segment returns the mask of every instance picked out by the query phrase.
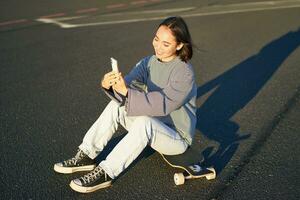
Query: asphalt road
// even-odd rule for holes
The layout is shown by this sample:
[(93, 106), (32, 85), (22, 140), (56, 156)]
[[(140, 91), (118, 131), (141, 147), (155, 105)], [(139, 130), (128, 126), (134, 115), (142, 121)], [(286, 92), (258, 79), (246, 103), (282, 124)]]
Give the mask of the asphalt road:
[[(238, 1), (169, 1), (165, 0), (149, 1), (64, 1), (59, 3), (35, 1), (31, 0), (19, 4), (15, 1), (1, 2), (0, 35), (0, 153), (0, 179), (1, 199), (200, 199), (299, 199), (299, 139), (297, 134), (299, 127), (300, 39), (300, 2), (296, 0), (264, 2)], [(196, 49), (192, 62), (197, 76), (198, 92), (197, 133), (193, 145), (205, 158), (205, 164), (215, 166), (218, 174), (217, 179), (209, 181), (203, 179), (187, 181), (184, 186), (175, 186), (173, 182), (174, 169), (170, 168), (158, 155), (149, 148), (116, 180), (112, 187), (90, 194), (79, 194), (71, 190), (68, 185), (70, 180), (82, 174), (64, 175), (56, 174), (53, 170), (53, 164), (74, 154), (86, 131), (97, 118), (109, 100), (100, 89), (99, 84), (102, 76), (110, 70), (110, 56), (118, 59), (121, 71), (125, 74), (142, 58), (153, 53), (151, 42), (157, 26), (161, 19), (170, 15), (182, 15), (189, 25)], [(126, 132), (121, 128), (106, 150), (98, 159), (100, 161)]]

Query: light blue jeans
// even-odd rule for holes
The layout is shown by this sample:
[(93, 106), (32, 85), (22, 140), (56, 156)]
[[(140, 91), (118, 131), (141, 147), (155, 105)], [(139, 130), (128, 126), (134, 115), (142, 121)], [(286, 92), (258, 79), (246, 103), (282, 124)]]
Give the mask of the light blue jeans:
[(106, 159), (99, 164), (111, 178), (115, 178), (135, 160), (148, 144), (155, 150), (163, 154), (170, 155), (181, 154), (186, 150), (188, 146), (184, 139), (175, 131), (154, 117), (142, 116), (133, 117), (127, 116), (124, 105), (120, 107), (116, 102), (111, 101), (104, 110), (100, 116), (87, 132), (83, 139), (83, 143), (78, 147), (91, 158), (94, 159), (103, 149), (116, 131), (120, 123), (128, 132), (124, 138), (117, 144), (107, 157)]

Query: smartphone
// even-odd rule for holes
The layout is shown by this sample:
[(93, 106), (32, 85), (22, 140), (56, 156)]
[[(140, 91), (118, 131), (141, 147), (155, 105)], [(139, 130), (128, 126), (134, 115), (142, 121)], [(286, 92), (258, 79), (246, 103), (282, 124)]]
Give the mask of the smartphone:
[(117, 60), (111, 57), (111, 59), (110, 57), (111, 61), (112, 71), (119, 72), (118, 65), (118, 64)]

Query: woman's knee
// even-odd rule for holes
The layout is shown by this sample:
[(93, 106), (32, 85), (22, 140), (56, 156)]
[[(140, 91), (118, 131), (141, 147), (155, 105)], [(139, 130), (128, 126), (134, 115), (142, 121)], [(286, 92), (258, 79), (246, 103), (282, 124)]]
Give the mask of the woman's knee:
[(154, 124), (156, 120), (151, 117), (147, 116), (138, 116), (140, 117), (136, 117), (136, 118), (131, 126), (129, 131), (135, 132), (140, 136), (144, 138), (145, 137), (147, 137), (148, 140), (150, 140), (152, 136)]
[(136, 117), (135, 121), (134, 119), (134, 124), (138, 126), (147, 126), (152, 125), (155, 120), (153, 117), (145, 116), (138, 116), (140, 117)]

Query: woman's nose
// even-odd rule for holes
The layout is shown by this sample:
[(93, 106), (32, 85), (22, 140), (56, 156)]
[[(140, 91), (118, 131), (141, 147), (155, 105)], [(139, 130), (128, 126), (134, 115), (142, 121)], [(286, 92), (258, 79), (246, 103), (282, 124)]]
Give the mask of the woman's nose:
[(162, 45), (159, 43), (158, 43), (156, 48), (159, 50), (160, 50)]

